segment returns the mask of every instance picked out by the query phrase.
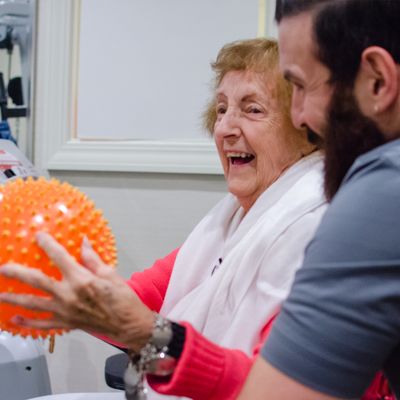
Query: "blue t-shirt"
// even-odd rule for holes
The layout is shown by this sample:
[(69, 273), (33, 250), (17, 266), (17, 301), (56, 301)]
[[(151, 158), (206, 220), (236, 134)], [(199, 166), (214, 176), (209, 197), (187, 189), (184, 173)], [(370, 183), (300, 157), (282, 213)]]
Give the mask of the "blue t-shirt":
[(262, 356), (283, 373), (308, 386), (324, 393), (343, 398), (359, 398), (367, 388), (377, 371), (384, 370), (396, 395), (400, 399), (400, 139), (379, 147), (359, 157), (352, 166), (307, 249), (303, 266), (298, 272), (290, 295), (285, 303), (268, 339), (262, 350)]

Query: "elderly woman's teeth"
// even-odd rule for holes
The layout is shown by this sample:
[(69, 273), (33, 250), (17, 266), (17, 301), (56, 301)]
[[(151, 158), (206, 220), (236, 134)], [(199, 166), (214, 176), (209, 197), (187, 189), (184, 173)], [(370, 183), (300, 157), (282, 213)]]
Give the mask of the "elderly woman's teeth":
[(254, 159), (254, 157), (252, 154), (243, 152), (230, 152), (226, 154), (228, 155), (227, 156), (230, 160), (232, 164), (243, 164), (248, 163)]
[(230, 152), (226, 155), (231, 158), (234, 157), (247, 158), (252, 156), (251, 154), (242, 152), (243, 153), (235, 152)]

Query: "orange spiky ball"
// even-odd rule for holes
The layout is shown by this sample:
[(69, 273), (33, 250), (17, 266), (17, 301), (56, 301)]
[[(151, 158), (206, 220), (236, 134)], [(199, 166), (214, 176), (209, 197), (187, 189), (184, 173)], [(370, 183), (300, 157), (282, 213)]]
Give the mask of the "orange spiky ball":
[[(35, 239), (35, 232), (44, 231), (49, 233), (61, 244), (80, 262), (81, 245), (84, 235), (88, 238), (94, 249), (107, 265), (116, 266), (116, 250), (114, 237), (100, 210), (95, 208), (94, 203), (88, 199), (86, 195), (67, 183), (61, 183), (55, 179), (49, 180), (42, 178), (35, 180), (30, 177), (26, 180), (18, 179), (0, 186), (0, 265), (12, 261), (41, 270), (47, 275), (59, 280), (62, 278), (60, 271), (37, 245)], [(18, 327), (9, 320), (16, 315), (21, 315), (28, 318), (40, 319), (51, 318), (51, 313), (39, 312), (25, 309), (21, 307), (0, 303), (0, 330), (23, 336), (30, 336), (34, 338), (51, 336), (57, 333), (62, 334), (61, 330), (46, 331), (37, 329)], [(31, 287), (16, 280), (0, 277), (0, 291), (6, 291), (22, 294), (46, 295), (41, 291)]]

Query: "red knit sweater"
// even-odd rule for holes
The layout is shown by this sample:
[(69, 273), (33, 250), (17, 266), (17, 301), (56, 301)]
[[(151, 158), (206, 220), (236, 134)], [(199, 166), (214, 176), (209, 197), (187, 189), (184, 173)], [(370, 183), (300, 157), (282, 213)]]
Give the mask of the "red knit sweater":
[[(210, 341), (193, 328), (188, 322), (179, 322), (186, 327), (186, 337), (183, 351), (177, 366), (171, 379), (166, 381), (149, 376), (148, 381), (153, 389), (162, 394), (188, 397), (194, 399), (228, 399), (236, 398), (249, 372), (253, 359), (249, 357), (243, 352), (239, 350), (224, 348)], [(146, 305), (154, 311), (159, 312), (164, 299), (178, 250), (178, 248), (163, 259), (157, 260), (152, 267), (144, 271), (133, 274), (128, 283)], [(260, 333), (259, 343), (253, 350), (253, 357), (258, 354), (260, 348), (269, 330), (272, 320), (266, 322), (266, 324)]]

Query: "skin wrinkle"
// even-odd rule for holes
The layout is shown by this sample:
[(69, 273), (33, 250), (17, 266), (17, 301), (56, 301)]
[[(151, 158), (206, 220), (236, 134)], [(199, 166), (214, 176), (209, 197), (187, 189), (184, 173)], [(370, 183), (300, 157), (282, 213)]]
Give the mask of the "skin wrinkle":
[[(96, 318), (100, 318), (104, 321), (111, 321), (111, 319), (102, 303), (96, 303), (92, 297), (101, 296), (112, 305), (113, 299), (112, 294), (109, 285), (105, 282), (101, 282), (105, 288), (99, 290), (96, 286), (101, 283), (92, 282), (92, 284), (87, 287), (83, 287), (82, 290), (84, 296), (82, 300), (88, 305), (88, 309), (93, 312), (94, 315), (97, 311), (97, 315)], [(90, 291), (89, 290), (93, 291), (88, 294), (84, 292)]]

